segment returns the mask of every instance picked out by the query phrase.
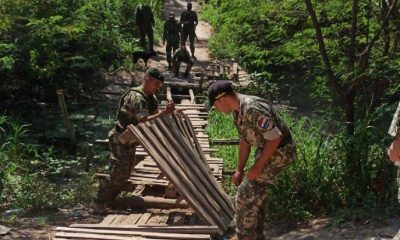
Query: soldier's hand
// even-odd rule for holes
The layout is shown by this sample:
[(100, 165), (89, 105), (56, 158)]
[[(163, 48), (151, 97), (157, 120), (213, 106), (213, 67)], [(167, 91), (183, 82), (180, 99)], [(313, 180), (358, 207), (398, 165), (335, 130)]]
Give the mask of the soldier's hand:
[(166, 106), (164, 112), (166, 114), (172, 114), (174, 112), (175, 108), (175, 103), (173, 102), (169, 102)]
[(243, 172), (241, 171), (236, 170), (233, 176), (233, 183), (237, 186), (239, 186), (241, 183), (243, 179)]
[(257, 177), (261, 175), (262, 171), (262, 168), (256, 167), (258, 166), (253, 165), (249, 170), (247, 176), (247, 177), (250, 181), (254, 181)]

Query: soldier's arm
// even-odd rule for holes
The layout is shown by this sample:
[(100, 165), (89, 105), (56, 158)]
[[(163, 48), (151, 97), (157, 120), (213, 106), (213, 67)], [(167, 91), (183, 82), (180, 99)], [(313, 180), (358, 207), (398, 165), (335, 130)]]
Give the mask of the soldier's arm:
[(248, 174), (247, 176), (249, 180), (255, 180), (262, 172), (264, 167), (274, 153), (278, 147), (280, 142), (281, 142), (281, 137), (280, 137), (273, 140), (266, 140), (260, 157), (254, 162), (253, 166), (249, 169)]
[(169, 102), (166, 106), (166, 108), (161, 111), (160, 112), (158, 108), (154, 113), (153, 113), (145, 118), (142, 119), (141, 122), (145, 122), (150, 121), (159, 117), (162, 115), (166, 115), (171, 114), (174, 112), (175, 108), (175, 104), (173, 102)]
[(150, 8), (151, 19), (151, 23), (153, 27), (155, 26), (155, 22), (153, 13), (151, 9)]
[(243, 179), (245, 165), (246, 165), (251, 149), (251, 148), (250, 144), (245, 140), (246, 139), (240, 138), (239, 147), (239, 157), (234, 175), (233, 176), (233, 182), (236, 186), (240, 185)]
[(198, 17), (196, 12), (194, 12), (195, 18), (194, 23), (196, 27), (198, 24)]
[(167, 22), (164, 23), (163, 36), (163, 42), (165, 42), (167, 33)]

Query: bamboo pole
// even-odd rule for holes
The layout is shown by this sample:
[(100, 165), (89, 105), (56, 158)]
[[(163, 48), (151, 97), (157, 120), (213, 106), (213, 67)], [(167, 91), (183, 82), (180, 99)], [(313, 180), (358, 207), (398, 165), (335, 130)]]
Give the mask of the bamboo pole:
[(69, 135), (70, 140), (71, 144), (75, 145), (76, 143), (75, 134), (71, 124), (69, 120), (69, 118), (66, 106), (64, 97), (64, 93), (63, 89), (58, 89), (57, 92), (57, 96), (60, 108), (62, 113), (64, 124), (64, 125), (66, 128)]

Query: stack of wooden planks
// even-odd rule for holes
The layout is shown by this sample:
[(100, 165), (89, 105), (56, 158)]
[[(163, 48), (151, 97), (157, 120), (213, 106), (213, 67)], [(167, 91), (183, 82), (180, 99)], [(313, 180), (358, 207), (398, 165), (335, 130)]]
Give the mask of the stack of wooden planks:
[(212, 172), (208, 166), (207, 161), (198, 141), (193, 127), (190, 121), (186, 115), (177, 114), (179, 115), (163, 116), (152, 121), (135, 126), (131, 125), (127, 128), (134, 138), (141, 145), (157, 164), (161, 170), (174, 185), (179, 193), (205, 222), (210, 225), (218, 227), (221, 234), (227, 227), (233, 217), (234, 212), (230, 199), (213, 176)]

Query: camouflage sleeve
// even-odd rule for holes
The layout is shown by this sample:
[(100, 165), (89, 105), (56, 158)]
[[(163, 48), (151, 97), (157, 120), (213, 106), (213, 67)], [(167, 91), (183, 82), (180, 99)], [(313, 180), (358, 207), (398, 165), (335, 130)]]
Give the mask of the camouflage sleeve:
[(145, 100), (141, 94), (132, 91), (132, 92), (125, 97), (124, 102), (125, 103), (123, 107), (121, 108), (123, 108), (133, 115), (135, 115), (138, 121), (142, 121), (141, 120), (149, 115), (149, 111), (146, 106), (147, 104)]
[(284, 135), (282, 134), (281, 130), (278, 127), (271, 113), (269, 112), (256, 109), (250, 109), (251, 114), (248, 114), (252, 116), (252, 117), (251, 121), (255, 127), (262, 135), (266, 140), (274, 140)]
[(399, 104), (393, 117), (388, 133), (390, 136), (395, 137), (399, 135), (400, 131), (400, 101)]

